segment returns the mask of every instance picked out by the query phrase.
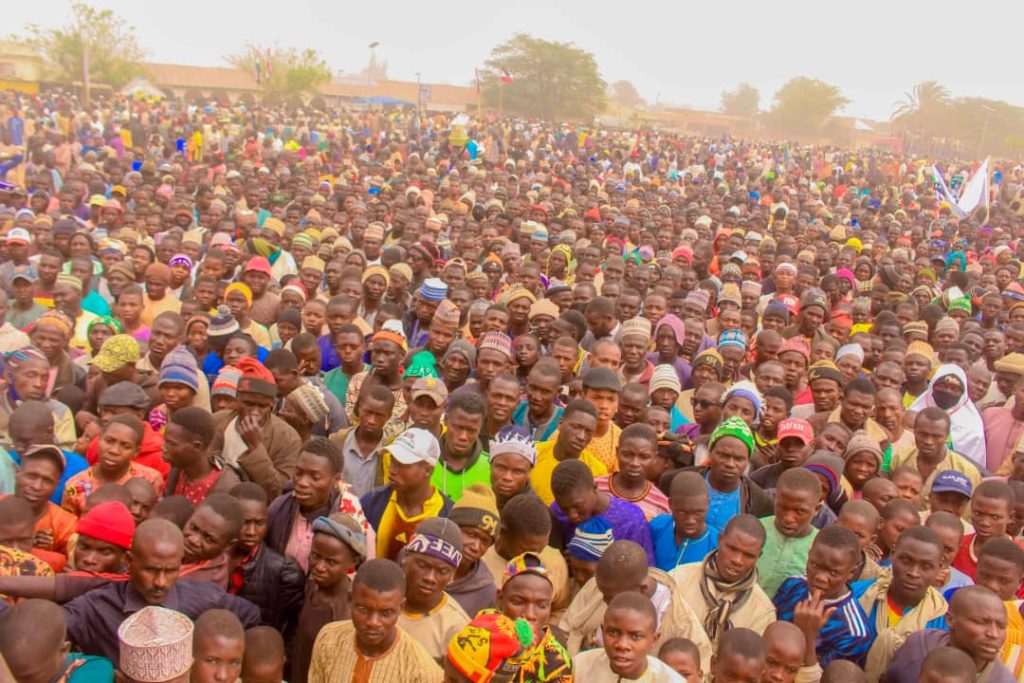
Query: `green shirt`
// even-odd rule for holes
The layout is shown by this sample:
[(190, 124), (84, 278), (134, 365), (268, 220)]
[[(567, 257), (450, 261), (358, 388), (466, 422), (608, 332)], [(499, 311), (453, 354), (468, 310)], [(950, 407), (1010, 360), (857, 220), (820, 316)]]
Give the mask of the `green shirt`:
[(442, 459), (437, 462), (430, 481), (439, 491), (447, 496), (454, 502), (458, 502), (465, 488), (477, 483), (482, 483), (491, 486), (489, 455), (486, 451), (480, 451), (473, 462), (462, 472), (454, 472), (448, 468)]
[(785, 537), (775, 526), (774, 515), (760, 520), (766, 531), (766, 539), (762, 554), (757, 563), (758, 583), (769, 598), (773, 597), (783, 581), (791, 576), (801, 576), (805, 574), (809, 550), (818, 530), (811, 526), (811, 533), (799, 538)]

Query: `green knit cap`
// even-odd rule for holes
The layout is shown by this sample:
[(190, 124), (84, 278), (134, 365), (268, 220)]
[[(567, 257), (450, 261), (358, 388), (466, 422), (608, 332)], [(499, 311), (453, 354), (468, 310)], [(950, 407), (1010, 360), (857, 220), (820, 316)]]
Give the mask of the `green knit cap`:
[(439, 376), (436, 367), (436, 360), (432, 352), (425, 350), (418, 353), (411, 359), (410, 364), (403, 374), (403, 378), (416, 377), (416, 378), (427, 377), (438, 378)]
[(723, 437), (731, 436), (741, 440), (746, 446), (748, 450), (748, 456), (752, 455), (754, 447), (754, 437), (752, 432), (747, 423), (737, 416), (726, 418), (713, 432), (709, 441), (709, 449), (712, 449), (717, 441)]

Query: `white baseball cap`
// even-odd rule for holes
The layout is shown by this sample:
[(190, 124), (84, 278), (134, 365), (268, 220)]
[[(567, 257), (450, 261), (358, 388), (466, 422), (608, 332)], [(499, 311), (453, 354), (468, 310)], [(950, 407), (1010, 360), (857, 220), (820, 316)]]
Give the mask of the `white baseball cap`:
[(410, 428), (400, 434), (387, 446), (387, 450), (396, 461), (407, 465), (424, 462), (434, 465), (440, 458), (440, 447), (438, 441), (430, 431), (420, 428)]

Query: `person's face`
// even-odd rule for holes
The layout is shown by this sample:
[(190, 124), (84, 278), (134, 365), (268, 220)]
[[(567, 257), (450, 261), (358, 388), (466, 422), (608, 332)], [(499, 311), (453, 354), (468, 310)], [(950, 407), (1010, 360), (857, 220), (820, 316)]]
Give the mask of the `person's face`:
[(393, 459), (389, 472), (389, 483), (394, 490), (402, 492), (415, 490), (428, 481), (433, 471), (433, 466), (423, 462), (419, 462), (407, 465)]
[(444, 560), (421, 553), (408, 552), (404, 557), (402, 563), (406, 578), (406, 598), (422, 602), (426, 602), (432, 599), (444, 590), (454, 577), (455, 569), (451, 564)]
[(394, 375), (397, 371), (402, 359), (402, 354), (401, 347), (390, 341), (379, 339), (371, 343), (371, 362), (375, 371), (379, 374), (388, 377)]
[(60, 481), (61, 473), (55, 462), (45, 457), (35, 457), (37, 458), (24, 459), (15, 476), (15, 495), (27, 501), (33, 508), (37, 508), (45, 503), (53, 493)]
[(125, 554), (125, 550), (107, 541), (103, 541), (87, 535), (79, 535), (74, 551), (74, 562), (77, 570), (95, 573), (111, 573), (119, 570)]
[(518, 382), (504, 378), (490, 383), (485, 399), (489, 418), (499, 424), (503, 424), (511, 419), (512, 414), (519, 402), (519, 386)]
[(99, 455), (99, 462), (104, 469), (111, 472), (118, 471), (127, 465), (130, 460), (137, 454), (138, 446), (138, 440), (135, 432), (127, 426), (122, 424), (109, 424), (101, 434), (98, 441)]
[(1007, 624), (1007, 615), (1005, 607), (994, 599), (986, 598), (981, 600), (965, 601), (957, 613), (949, 612), (946, 617), (951, 636), (950, 645), (962, 650), (972, 656), (989, 661), (997, 658), (1006, 638)]
[(756, 415), (754, 407), (748, 399), (737, 396), (730, 396), (725, 402), (722, 409), (722, 415), (723, 419), (731, 417), (739, 417), (745, 421), (748, 425), (752, 425)]
[(776, 490), (775, 511), (775, 526), (784, 535), (790, 537), (802, 536), (807, 532), (810, 526), (810, 521), (819, 506), (820, 496), (815, 496), (806, 491), (789, 490), (780, 487)]
[(1005, 500), (975, 496), (971, 500), (971, 520), (978, 538), (984, 540), (1005, 535), (1007, 526), (1010, 520), (1010, 509)]
[(192, 563), (213, 559), (220, 555), (235, 539), (229, 522), (214, 511), (211, 507), (200, 505), (186, 523), (182, 531), (184, 538), (185, 561)]
[(711, 678), (716, 683), (759, 683), (765, 663), (763, 659), (746, 657), (736, 653), (727, 653), (722, 655), (713, 655), (711, 666)]
[(268, 274), (256, 271), (248, 271), (243, 274), (243, 282), (248, 285), (253, 295), (254, 299), (261, 297), (265, 293), (270, 277)]
[(787, 437), (780, 440), (778, 446), (778, 460), (784, 469), (800, 466), (806, 459), (809, 452), (809, 444), (805, 444), (802, 439), (795, 437)]
[(900, 497), (917, 505), (921, 504), (922, 482), (920, 476), (915, 474), (908, 474), (896, 475), (892, 480), (896, 486)]
[(301, 314), (302, 327), (311, 334), (319, 336), (323, 329), (325, 318), (325, 310), (322, 304), (310, 302), (303, 306)]
[(528, 573), (519, 575), (508, 581), (499, 591), (498, 608), (502, 613), (511, 618), (523, 618), (537, 631), (543, 629), (548, 623), (551, 613), (551, 605), (553, 590), (551, 582), (540, 576)]
[(600, 424), (606, 424), (612, 420), (618, 409), (618, 393), (614, 391), (606, 389), (600, 389), (588, 388), (584, 390), (583, 398), (591, 402), (597, 410), (598, 414), (598, 420)]
[(494, 349), (487, 348), (478, 350), (476, 373), (478, 381), (489, 386), (490, 381), (497, 375), (508, 370), (510, 363), (510, 359), (502, 353)]
[[(915, 539), (904, 538), (896, 544), (892, 558), (892, 583), (904, 598), (916, 602), (923, 598), (929, 587), (932, 586), (943, 567), (942, 551), (934, 545)], [(1014, 591), (1020, 584), (1019, 579)]]
[(304, 451), (300, 453), (296, 463), (293, 478), (294, 486), (292, 494), (295, 500), (303, 510), (314, 510), (324, 506), (337, 482), (337, 474), (332, 472), (327, 458)]
[(845, 471), (845, 475), (852, 486), (858, 490), (870, 479), (877, 474), (879, 465), (877, 458), (873, 453), (866, 451), (861, 451), (851, 455), (847, 460)]
[(597, 506), (598, 500), (596, 487), (587, 487), (581, 485), (574, 489), (555, 496), (556, 501), (563, 512), (572, 524), (577, 526), (592, 517)]
[(824, 599), (834, 599), (843, 593), (846, 589), (846, 585), (853, 571), (855, 560), (846, 549), (826, 547), (822, 544), (816, 543), (811, 546), (806, 565), (806, 575), (808, 586), (810, 591), (819, 593)]
[(841, 525), (852, 531), (857, 537), (859, 546), (862, 550), (872, 544), (877, 536), (878, 525), (877, 521), (872, 521), (858, 515), (848, 514), (840, 517), (838, 521)]
[(401, 612), (403, 601), (402, 591), (398, 590), (379, 592), (358, 583), (352, 589), (350, 599), (353, 625), (355, 629), (357, 646), (362, 646), (362, 650), (377, 651), (395, 636), (396, 624)]
[(616, 309), (618, 320), (623, 321), (636, 317), (640, 309), (640, 297), (632, 294), (621, 294), (616, 303)]
[(943, 420), (931, 420), (920, 416), (915, 420), (914, 427), (915, 442), (920, 455), (930, 462), (940, 459), (945, 449), (945, 442), (948, 430), (948, 424)]
[(798, 673), (803, 664), (805, 652), (799, 641), (787, 638), (773, 638), (765, 637), (766, 655), (764, 669), (761, 675), (760, 683), (794, 683)]
[(656, 626), (647, 615), (631, 609), (611, 609), (606, 611), (603, 623), (604, 646), (612, 672), (623, 678), (632, 679), (641, 677), (647, 666), (647, 654), (653, 648), (657, 635)]
[(726, 436), (716, 441), (710, 452), (710, 467), (717, 485), (723, 487), (729, 491), (733, 490), (738, 483), (748, 464), (750, 453), (745, 443), (736, 437)]
[(121, 320), (130, 324), (136, 323), (139, 319), (143, 306), (141, 297), (134, 294), (122, 294), (119, 298), (116, 307), (116, 311)]
[(843, 420), (849, 425), (853, 425), (860, 426), (873, 414), (875, 398), (873, 395), (856, 391), (850, 391), (843, 399), (841, 404)]
[(161, 605), (178, 578), (181, 566), (183, 553), (181, 546), (175, 542), (162, 539), (146, 538), (135, 544), (131, 550), (126, 554), (131, 585), (148, 605)]
[(357, 562), (353, 552), (343, 541), (325, 533), (314, 533), (309, 556), (309, 575), (318, 588), (325, 589), (335, 586), (344, 579), (349, 571)]
[(1004, 601), (1013, 600), (1024, 578), (1024, 573), (1014, 563), (992, 555), (983, 555), (978, 558), (975, 581), (976, 585), (981, 585), (993, 591)]
[(897, 541), (906, 529), (919, 523), (919, 519), (916, 514), (899, 513), (889, 520), (882, 520), (879, 528), (878, 539), (881, 546), (886, 549), (893, 549)]
[[(477, 440), (484, 423), (483, 416), (471, 414), (465, 411), (456, 409), (450, 412), (447, 422), (447, 429), (445, 441), (448, 449), (455, 455), (464, 455), (470, 452)], [(503, 386), (500, 381), (497, 386), (503, 393), (499, 402), (501, 414), (511, 415), (511, 411), (514, 407), (514, 398), (512, 408), (508, 408), (510, 385)]]
[(243, 523), (237, 543), (238, 547), (248, 552), (256, 548), (262, 541), (266, 533), (268, 514), (268, 508), (267, 504), (257, 500), (239, 499), (243, 515)]
[(239, 417), (247, 417), (251, 419), (255, 419), (259, 425), (265, 426), (270, 417), (272, 411), (274, 400), (268, 396), (247, 392), (239, 392), (237, 396), (239, 407)]

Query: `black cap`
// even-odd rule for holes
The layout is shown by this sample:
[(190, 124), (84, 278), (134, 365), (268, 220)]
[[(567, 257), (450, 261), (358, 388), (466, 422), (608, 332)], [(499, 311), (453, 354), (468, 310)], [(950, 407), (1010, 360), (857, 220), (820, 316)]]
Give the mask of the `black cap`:
[(615, 372), (607, 368), (600, 367), (591, 369), (582, 377), (582, 385), (584, 389), (610, 390), (617, 393), (621, 392), (622, 387), (620, 378)]

